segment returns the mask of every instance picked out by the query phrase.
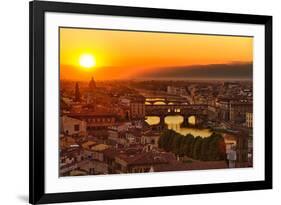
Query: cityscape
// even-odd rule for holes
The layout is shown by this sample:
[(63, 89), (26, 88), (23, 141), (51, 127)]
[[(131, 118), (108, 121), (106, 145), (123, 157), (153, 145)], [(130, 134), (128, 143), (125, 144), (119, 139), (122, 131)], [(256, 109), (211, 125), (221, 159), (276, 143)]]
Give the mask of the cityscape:
[[(139, 173), (217, 169), (244, 168), (253, 167), (253, 93), (252, 70), (252, 38), (248, 37), (223, 36), (187, 34), (183, 35), (175, 34), (149, 33), (135, 32), (61, 28), (60, 45), (60, 124), (59, 147), (59, 176), (73, 176)], [(146, 40), (133, 46), (131, 42), (138, 41), (140, 37)], [(162, 53), (162, 58), (158, 58), (154, 55), (156, 51)], [(174, 49), (181, 50), (184, 54), (170, 51)], [(101, 47), (95, 47), (93, 42), (101, 43)], [(128, 50), (128, 55), (122, 55), (123, 49)], [(153, 44), (157, 36), (157, 50)], [(178, 48), (170, 48), (173, 43)], [(212, 46), (219, 43), (223, 46)], [(140, 50), (146, 52), (140, 55)], [(104, 62), (111, 62), (110, 66)], [(121, 38), (123, 47), (120, 47)]]

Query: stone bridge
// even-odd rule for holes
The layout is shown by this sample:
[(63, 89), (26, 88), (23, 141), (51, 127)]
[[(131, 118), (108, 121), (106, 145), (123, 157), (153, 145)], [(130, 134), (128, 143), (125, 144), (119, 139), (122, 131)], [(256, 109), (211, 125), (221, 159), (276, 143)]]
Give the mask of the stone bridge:
[(175, 105), (171, 105), (167, 104), (169, 105), (145, 105), (145, 115), (148, 116), (156, 116), (160, 117), (160, 124), (163, 125), (166, 123), (164, 121), (166, 116), (176, 115), (180, 115), (183, 116), (184, 120), (184, 125), (188, 125), (188, 119), (191, 115), (195, 117), (195, 124), (197, 125), (202, 123), (207, 120), (208, 110), (208, 106), (206, 105), (192, 105), (194, 104), (185, 105), (179, 104)]
[(153, 98), (146, 98), (146, 102), (145, 100), (146, 105), (154, 105), (158, 103), (162, 103), (167, 105), (178, 104), (189, 104), (185, 98), (181, 97), (155, 97)]

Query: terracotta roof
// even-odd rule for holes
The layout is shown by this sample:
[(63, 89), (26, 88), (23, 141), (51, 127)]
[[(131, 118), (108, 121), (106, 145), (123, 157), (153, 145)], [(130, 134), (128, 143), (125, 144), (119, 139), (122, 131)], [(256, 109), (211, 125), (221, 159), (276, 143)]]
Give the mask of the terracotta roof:
[(68, 116), (73, 117), (116, 117), (116, 115), (115, 114), (100, 112), (84, 112), (82, 113), (71, 113), (67, 114)]
[(124, 154), (117, 156), (121, 159), (127, 162), (129, 166), (130, 165), (139, 165), (148, 164), (152, 165), (159, 164), (168, 164), (171, 159), (171, 154), (167, 153), (163, 154), (159, 153), (147, 152), (145, 152), (143, 153), (138, 154), (134, 155), (130, 155)]
[(97, 145), (96, 145), (92, 147), (91, 148), (92, 151), (95, 151), (100, 152), (105, 150), (109, 148), (109, 145), (103, 144), (99, 144)]
[(114, 159), (116, 157), (122, 155), (136, 155), (142, 152), (142, 147), (140, 146), (129, 146), (131, 147), (121, 148), (109, 148), (103, 151), (103, 152), (106, 157)]
[(171, 162), (173, 163), (162, 165), (157, 165), (153, 166), (153, 168), (155, 172), (170, 171), (175, 171), (194, 170), (200, 170), (213, 169), (217, 169), (228, 168), (228, 167), (225, 161), (210, 161), (206, 162), (200, 161), (194, 161), (190, 163), (185, 163), (178, 161)]
[(60, 156), (74, 157), (81, 153), (81, 149), (79, 147), (76, 147), (72, 148), (68, 148), (60, 150)]

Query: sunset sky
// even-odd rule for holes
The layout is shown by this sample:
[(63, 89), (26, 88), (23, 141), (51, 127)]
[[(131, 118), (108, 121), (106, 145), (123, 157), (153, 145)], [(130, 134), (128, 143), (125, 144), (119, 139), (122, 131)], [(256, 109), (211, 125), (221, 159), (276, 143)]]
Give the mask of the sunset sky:
[(61, 79), (74, 80), (89, 80), (92, 75), (97, 80), (128, 79), (149, 78), (175, 78), (179, 77), (194, 78), (206, 77), (210, 74), (211, 77), (226, 78), (231, 76), (245, 78), (251, 77), (252, 70), (253, 50), (253, 37), (247, 37), (226, 36), (206, 35), (185, 34), (165, 33), (124, 31), (84, 29), (60, 28), (60, 73)]

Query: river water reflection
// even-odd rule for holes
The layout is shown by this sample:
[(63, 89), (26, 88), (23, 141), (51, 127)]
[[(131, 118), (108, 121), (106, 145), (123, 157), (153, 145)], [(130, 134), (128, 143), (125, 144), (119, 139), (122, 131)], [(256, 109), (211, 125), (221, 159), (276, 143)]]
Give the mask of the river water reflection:
[[(183, 122), (183, 117), (179, 115), (175, 116), (168, 116), (165, 118), (165, 122), (167, 125), (169, 130), (170, 129), (171, 129), (183, 135), (189, 134), (189, 133), (196, 137), (197, 136), (205, 137), (209, 137), (212, 133), (209, 129), (201, 129), (195, 128), (181, 127), (181, 125)], [(157, 116), (147, 116), (146, 118), (146, 122), (150, 125), (155, 125), (159, 124), (160, 120), (161, 119)]]

